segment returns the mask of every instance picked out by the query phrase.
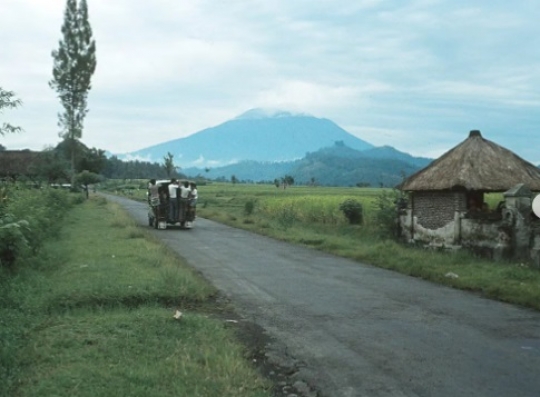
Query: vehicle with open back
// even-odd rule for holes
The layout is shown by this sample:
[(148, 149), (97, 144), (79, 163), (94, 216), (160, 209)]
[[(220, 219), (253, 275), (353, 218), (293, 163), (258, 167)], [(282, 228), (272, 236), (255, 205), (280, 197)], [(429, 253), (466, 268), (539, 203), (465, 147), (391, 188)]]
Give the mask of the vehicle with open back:
[(170, 185), (174, 180), (151, 180), (148, 187), (147, 197), (149, 206), (148, 211), (148, 225), (157, 229), (166, 229), (170, 227), (175, 227), (185, 229), (192, 229), (196, 216), (196, 197), (192, 197), (191, 190), (187, 191), (190, 185), (193, 186), (193, 182), (183, 179), (177, 181), (178, 185)]

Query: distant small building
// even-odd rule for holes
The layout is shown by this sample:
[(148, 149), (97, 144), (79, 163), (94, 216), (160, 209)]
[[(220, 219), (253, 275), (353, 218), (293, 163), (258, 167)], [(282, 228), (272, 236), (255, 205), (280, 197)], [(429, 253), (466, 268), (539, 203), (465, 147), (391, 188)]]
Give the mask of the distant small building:
[(36, 152), (28, 150), (22, 150), (18, 151), (12, 150), (0, 151), (0, 178), (18, 179), (22, 176), (33, 176), (36, 172), (36, 166), (39, 160), (40, 152)]
[[(517, 217), (521, 217), (528, 222), (531, 208), (532, 191), (540, 191), (540, 169), (508, 150), (482, 137), (480, 131), (472, 130), (467, 139), (434, 161), (430, 165), (407, 178), (398, 188), (409, 193), (409, 202), (407, 210), (400, 218), (401, 234), (410, 241), (422, 241), (432, 245), (482, 247), (494, 248), (498, 242), (490, 243), (489, 239), (512, 240), (518, 234), (515, 229)], [(524, 199), (507, 200), (501, 203), (497, 211), (484, 212), (481, 207), (484, 202), (484, 194), (494, 192), (514, 192), (505, 195), (505, 199), (520, 197)], [(511, 256), (516, 256), (515, 248), (524, 244), (510, 241), (506, 251), (513, 247)], [(513, 217), (513, 225), (504, 222), (504, 216)], [(514, 203), (520, 203), (518, 208)]]

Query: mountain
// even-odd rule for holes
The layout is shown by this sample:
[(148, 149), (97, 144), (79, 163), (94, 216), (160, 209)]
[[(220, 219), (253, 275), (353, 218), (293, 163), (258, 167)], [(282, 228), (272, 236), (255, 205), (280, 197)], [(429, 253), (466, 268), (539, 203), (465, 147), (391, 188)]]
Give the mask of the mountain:
[(334, 146), (322, 149), (313, 153), (308, 153), (306, 157), (296, 163), (290, 172), (298, 183), (306, 184), (313, 180), (320, 185), (339, 186), (354, 186), (360, 184), (374, 186), (394, 186), (400, 183), (404, 176), (408, 176), (426, 166), (432, 161), (431, 159), (414, 157), (406, 153), (401, 152), (390, 146), (386, 146), (363, 151), (358, 151), (348, 147), (341, 142), (336, 142)]
[(384, 146), (380, 147), (376, 147), (362, 152), (361, 156), (368, 158), (377, 159), (393, 159), (402, 161), (418, 167), (423, 168), (433, 161), (433, 159), (421, 157), (414, 157), (407, 153), (399, 151), (393, 147), (389, 146)]
[(309, 151), (314, 151), (340, 140), (353, 149), (364, 150), (375, 148), (371, 144), (360, 139), (349, 133), (330, 120), (311, 116), (306, 114), (295, 114), (284, 111), (270, 111), (262, 109), (252, 109), (239, 116), (220, 125), (202, 130), (192, 135), (151, 146), (134, 152), (119, 156), (119, 158), (128, 159), (138, 158), (150, 161), (161, 161), (168, 152), (172, 153), (177, 164), (183, 168), (195, 166), (202, 167), (213, 167), (226, 165), (245, 160), (263, 161), (289, 161), (301, 158)]
[(220, 167), (203, 169), (195, 167), (182, 169), (182, 173), (191, 178), (199, 177), (203, 177), (214, 180), (230, 180), (233, 175), (241, 181), (262, 182), (272, 181), (290, 173), (294, 166), (300, 160), (281, 162), (259, 162), (251, 160), (245, 160), (240, 162)]
[(267, 162), (245, 161), (230, 165), (206, 170), (198, 168), (187, 168), (182, 171), (187, 175), (193, 177), (199, 175), (212, 179), (222, 179), (229, 180), (233, 174), (237, 179), (247, 181), (271, 181), (290, 174), (298, 184), (309, 184), (314, 180), (318, 185), (341, 186), (353, 186), (360, 184), (375, 186), (394, 186), (401, 182), (404, 175), (407, 176), (428, 165), (433, 160), (425, 158), (415, 157), (389, 146), (379, 147), (361, 151), (349, 147), (341, 141), (337, 141), (332, 145), (307, 154), (302, 159), (285, 162)]

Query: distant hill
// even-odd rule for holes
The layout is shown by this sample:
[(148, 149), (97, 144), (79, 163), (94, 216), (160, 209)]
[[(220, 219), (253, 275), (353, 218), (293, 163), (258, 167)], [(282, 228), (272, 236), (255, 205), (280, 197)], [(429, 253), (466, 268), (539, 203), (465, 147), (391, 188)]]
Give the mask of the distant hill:
[(250, 160), (246, 160), (240, 162), (221, 167), (205, 169), (194, 167), (182, 169), (183, 173), (190, 177), (194, 177), (201, 176), (209, 179), (216, 180), (224, 179), (229, 181), (234, 174), (240, 181), (261, 182), (272, 181), (285, 175), (290, 174), (294, 166), (299, 160), (284, 162), (259, 162)]
[(423, 158), (417, 158), (388, 146), (362, 151), (358, 151), (346, 146), (341, 142), (337, 142), (334, 146), (322, 149), (316, 152), (307, 154), (305, 158), (296, 163), (290, 172), (297, 182), (306, 184), (313, 180), (320, 185), (339, 186), (353, 186), (360, 184), (375, 186), (394, 186), (400, 183), (404, 176), (408, 176), (429, 164), (432, 160)]
[(365, 150), (375, 148), (371, 144), (349, 133), (330, 120), (303, 114), (294, 114), (283, 111), (270, 112), (260, 109), (253, 109), (241, 115), (217, 126), (205, 129), (187, 137), (173, 140), (152, 146), (130, 153), (117, 156), (122, 159), (136, 158), (151, 161), (161, 161), (168, 151), (173, 154), (178, 165), (185, 169), (191, 167), (217, 167), (248, 160), (263, 162), (290, 161), (304, 157), (306, 152), (313, 151), (332, 145), (337, 141), (341, 141), (352, 149)]
[(391, 146), (383, 146), (381, 147), (377, 147), (364, 151), (360, 155), (363, 157), (377, 159), (389, 159), (400, 160), (415, 166), (422, 168), (428, 165), (433, 159), (421, 157), (415, 157), (407, 153), (398, 150)]
[(361, 151), (348, 147), (343, 141), (338, 141), (331, 146), (306, 154), (302, 159), (285, 162), (267, 162), (245, 161), (223, 167), (211, 168), (207, 171), (199, 168), (189, 168), (183, 169), (184, 173), (190, 176), (202, 175), (210, 179), (223, 179), (230, 180), (232, 174), (240, 180), (257, 182), (262, 181), (272, 181), (287, 175), (292, 175), (298, 184), (309, 184), (313, 179), (318, 185), (341, 186), (354, 186), (358, 184), (364, 184), (374, 186), (394, 186), (402, 181), (403, 175), (407, 176), (430, 164), (431, 159), (415, 157), (388, 146)]

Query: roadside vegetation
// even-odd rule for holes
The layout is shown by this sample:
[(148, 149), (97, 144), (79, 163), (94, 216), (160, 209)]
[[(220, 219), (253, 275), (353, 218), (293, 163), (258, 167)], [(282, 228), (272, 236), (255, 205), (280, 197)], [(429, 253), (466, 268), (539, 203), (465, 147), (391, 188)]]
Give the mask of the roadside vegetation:
[[(199, 188), (198, 216), (207, 218), (282, 240), (309, 247), (445, 285), (455, 288), (472, 291), (486, 297), (540, 310), (540, 272), (524, 263), (496, 262), (477, 257), (467, 252), (443, 252), (415, 247), (397, 242), (394, 237), (395, 229), (395, 200), (399, 199), (399, 193), (391, 189), (369, 188), (345, 188), (290, 186), (285, 189), (269, 185), (212, 183)], [(145, 200), (145, 188), (124, 190), (130, 198)], [(361, 210), (361, 222), (352, 222), (344, 209)], [(487, 198), (492, 209), (501, 198), (498, 194)], [(115, 190), (120, 195), (123, 190)]]
[[(176, 396), (270, 396), (269, 384), (260, 377), (247, 358), (245, 349), (237, 343), (233, 331), (222, 318), (227, 309), (215, 301), (215, 289), (133, 222), (120, 208), (96, 196), (86, 201), (82, 195), (52, 190), (22, 190), (4, 193), (0, 233), (6, 233), (4, 225), (20, 224), (9, 228), (14, 241), (21, 237), (25, 243), (18, 244), (13, 262), (6, 254), (5, 234), (2, 238), (2, 257), (0, 271), (0, 395), (5, 396)], [(172, 317), (178, 310), (184, 314), (179, 320)]]

